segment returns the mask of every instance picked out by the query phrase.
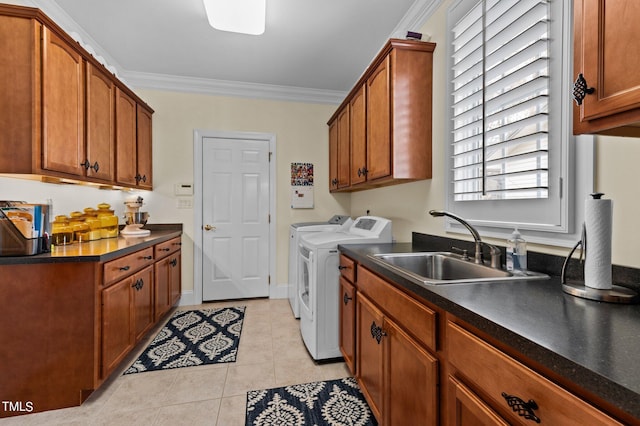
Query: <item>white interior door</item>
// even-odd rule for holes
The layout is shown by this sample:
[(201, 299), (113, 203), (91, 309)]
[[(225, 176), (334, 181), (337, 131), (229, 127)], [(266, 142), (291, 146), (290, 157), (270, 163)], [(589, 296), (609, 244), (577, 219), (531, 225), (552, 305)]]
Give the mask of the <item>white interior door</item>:
[(270, 193), (269, 140), (263, 140), (204, 137), (202, 141), (203, 154), (202, 187), (202, 274), (203, 301), (244, 298), (269, 296), (269, 197)]

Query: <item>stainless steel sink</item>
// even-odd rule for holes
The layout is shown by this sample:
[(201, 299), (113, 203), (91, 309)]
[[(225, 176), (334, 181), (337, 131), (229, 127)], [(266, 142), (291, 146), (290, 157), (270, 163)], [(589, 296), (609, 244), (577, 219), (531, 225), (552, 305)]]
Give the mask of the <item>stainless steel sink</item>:
[(449, 252), (412, 252), (410, 253), (397, 253), (375, 254), (367, 256), (380, 265), (389, 269), (417, 283), (435, 285), (477, 282), (482, 283), (507, 280), (540, 279), (550, 278), (544, 274), (529, 271), (525, 272), (512, 272), (494, 268), (481, 264), (477, 264), (472, 260), (467, 260), (460, 255)]

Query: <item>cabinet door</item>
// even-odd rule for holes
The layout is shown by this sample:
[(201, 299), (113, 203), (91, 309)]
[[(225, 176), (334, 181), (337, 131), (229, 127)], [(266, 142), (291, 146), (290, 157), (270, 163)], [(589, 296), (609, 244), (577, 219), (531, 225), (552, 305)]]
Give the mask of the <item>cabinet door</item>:
[(338, 131), (337, 118), (329, 124), (329, 187), (330, 191), (338, 190)]
[(367, 179), (372, 180), (388, 176), (392, 173), (391, 166), (391, 134), (390, 127), (391, 119), (390, 96), (390, 59), (388, 55), (367, 80), (367, 91), (366, 95), (367, 111)]
[(350, 109), (348, 105), (339, 113), (337, 120), (338, 143), (337, 147), (338, 157), (337, 173), (338, 183), (338, 188), (347, 188), (350, 184)]
[(631, 45), (640, 38), (640, 26), (636, 25), (640, 17), (640, 2), (633, 2), (594, 0), (576, 1), (576, 8), (581, 6), (582, 22), (575, 25), (581, 25), (583, 69), (575, 71), (583, 73), (588, 85), (595, 88), (595, 92), (584, 99), (581, 119), (591, 119), (605, 116), (635, 108), (640, 107), (640, 75), (637, 71), (640, 67), (640, 56), (629, 51)]
[(169, 262), (170, 278), (169, 294), (170, 296), (170, 307), (175, 305), (179, 300), (181, 296), (181, 251), (178, 251), (175, 255), (171, 257)]
[(357, 345), (356, 352), (357, 360), (356, 364), (357, 376), (363, 392), (376, 419), (380, 420), (383, 399), (383, 351), (382, 338), (383, 314), (365, 297), (359, 293), (356, 301), (357, 323)]
[(171, 307), (170, 298), (170, 267), (169, 263), (171, 258), (167, 257), (157, 262), (154, 267), (155, 293), (155, 321), (159, 320), (169, 309)]
[(136, 151), (137, 161), (137, 183), (140, 188), (152, 190), (152, 117), (150, 112), (141, 106), (137, 104), (137, 147)]
[(133, 277), (134, 279), (132, 284), (133, 294), (133, 302), (135, 318), (134, 321), (135, 339), (137, 342), (152, 325), (154, 320), (153, 311), (153, 266), (148, 267), (137, 273)]
[(132, 290), (133, 277), (129, 277), (107, 288), (102, 291), (102, 378), (106, 377), (111, 372), (133, 347), (135, 342), (133, 331), (133, 324), (134, 320), (132, 306), (133, 288)]
[(355, 287), (344, 278), (340, 277), (340, 294), (339, 307), (340, 323), (339, 344), (346, 363), (351, 373), (355, 375), (355, 337), (356, 313), (355, 302), (356, 292)]
[(115, 85), (110, 77), (93, 65), (87, 62), (87, 79), (86, 88), (87, 110), (87, 127), (86, 160), (89, 164), (85, 166), (87, 176), (110, 182), (115, 180), (115, 110), (114, 101)]
[(366, 181), (367, 160), (366, 155), (366, 93), (364, 84), (356, 93), (350, 103), (350, 144), (351, 152), (350, 156), (351, 160), (351, 185), (355, 185)]
[(136, 185), (137, 163), (137, 148), (136, 141), (137, 125), (136, 110), (137, 106), (135, 100), (117, 88), (116, 89), (116, 180), (120, 184), (132, 186)]
[(45, 27), (43, 28), (42, 75), (42, 108), (43, 122), (42, 151), (42, 168), (51, 171), (64, 173), (77, 176), (84, 176), (84, 169), (81, 165), (85, 158), (84, 119), (84, 62), (82, 56), (74, 50), (62, 39)]
[(488, 426), (508, 426), (509, 424), (486, 404), (482, 399), (455, 378), (449, 377), (448, 382), (449, 402), (449, 406), (446, 413), (448, 420), (447, 424), (459, 426), (475, 426), (479, 425)]
[(383, 409), (384, 424), (391, 425), (406, 425), (413, 424), (417, 418), (423, 426), (436, 426), (438, 422), (438, 361), (394, 323), (385, 318), (384, 329), (387, 334), (384, 338), (385, 363), (384, 372), (384, 391), (385, 399)]

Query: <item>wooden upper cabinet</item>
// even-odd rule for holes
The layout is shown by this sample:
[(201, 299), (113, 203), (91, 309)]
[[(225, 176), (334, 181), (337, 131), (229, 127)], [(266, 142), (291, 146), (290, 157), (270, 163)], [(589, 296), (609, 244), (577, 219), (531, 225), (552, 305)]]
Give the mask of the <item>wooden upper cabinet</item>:
[(333, 124), (346, 110), (350, 111), (349, 135), (351, 177), (349, 185), (339, 189), (352, 191), (431, 178), (432, 174), (432, 60), (435, 44), (427, 42), (392, 39), (384, 47), (329, 121)]
[(85, 165), (87, 176), (109, 182), (116, 180), (115, 179), (115, 85), (109, 76), (93, 65), (87, 64), (86, 90), (87, 94), (87, 133)]
[(44, 26), (43, 30), (42, 65), (43, 136), (42, 141), (42, 169), (79, 176), (84, 176), (84, 168), (82, 164), (85, 158), (84, 121), (84, 61), (81, 55), (64, 40)]
[(366, 181), (366, 168), (367, 164), (366, 149), (366, 89), (363, 84), (355, 93), (350, 102), (350, 142), (351, 176), (350, 181), (351, 185), (356, 185)]
[(152, 189), (152, 113), (147, 109), (138, 104), (136, 117), (137, 129), (137, 147), (136, 151), (137, 169), (137, 182), (138, 186), (144, 189)]
[(390, 128), (391, 122), (390, 99), (390, 83), (389, 79), (390, 59), (388, 55), (374, 71), (366, 81), (367, 95), (367, 115), (366, 119), (367, 141), (367, 176), (369, 180), (385, 177), (391, 175), (391, 137)]
[[(38, 9), (0, 3), (0, 54), (7, 65), (0, 68), (0, 147), (4, 154), (0, 158), (0, 173), (20, 175), (34, 175), (42, 180), (51, 181), (64, 178), (67, 182), (90, 182), (111, 186), (116, 184), (145, 189), (152, 189), (151, 150), (151, 119), (153, 111), (130, 90), (58, 26)], [(121, 130), (126, 128), (132, 138), (132, 156), (116, 156), (117, 122)], [(130, 111), (117, 118), (116, 89), (128, 97)], [(131, 180), (116, 178), (117, 170), (127, 170), (130, 158), (136, 163)], [(135, 178), (139, 168), (142, 183), (138, 185)], [(126, 158), (121, 166), (116, 161)]]
[(147, 109), (143, 108), (130, 96), (117, 88), (116, 93), (116, 143), (117, 159), (116, 180), (119, 184), (147, 189), (152, 189), (152, 150), (151, 129), (152, 123), (151, 114)]
[(580, 105), (574, 104), (574, 134), (597, 133), (633, 136), (640, 136), (640, 75), (637, 71), (640, 66), (640, 56), (633, 53), (633, 48), (640, 43), (640, 27), (636, 24), (640, 16), (640, 2), (606, 2), (602, 0), (575, 0), (574, 5), (574, 81), (583, 76), (587, 87), (592, 93), (586, 94)]
[(337, 121), (338, 141), (337, 148), (338, 152), (337, 171), (338, 187), (339, 189), (347, 187), (350, 185), (350, 134), (350, 110), (347, 106), (339, 115)]
[(120, 89), (116, 89), (116, 149), (117, 155), (116, 182), (123, 185), (135, 186), (137, 173), (137, 148), (136, 139), (137, 127), (136, 112), (137, 106), (135, 100)]
[(329, 123), (329, 189), (333, 191), (338, 189), (338, 129), (337, 118)]

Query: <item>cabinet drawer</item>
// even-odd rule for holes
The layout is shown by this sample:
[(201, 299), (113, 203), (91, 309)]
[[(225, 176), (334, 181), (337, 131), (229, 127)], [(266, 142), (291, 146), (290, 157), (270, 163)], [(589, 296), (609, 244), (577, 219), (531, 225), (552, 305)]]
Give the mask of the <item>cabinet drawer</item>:
[(156, 260), (164, 257), (181, 249), (181, 237), (177, 237), (175, 238), (161, 243), (154, 246), (154, 252)]
[(415, 338), (428, 348), (436, 351), (436, 312), (421, 304), (403, 293), (391, 284), (364, 268), (360, 267), (358, 273), (357, 289), (367, 295), (379, 305), (384, 307), (385, 314), (393, 319), (400, 324)]
[(356, 265), (354, 261), (344, 255), (340, 255), (340, 264), (339, 266), (341, 275), (346, 279), (352, 283), (355, 283), (356, 279)]
[(153, 247), (148, 248), (114, 260), (104, 264), (103, 273), (103, 283), (105, 286), (121, 279), (129, 275), (154, 262), (154, 258)]
[(525, 402), (534, 401), (537, 406), (532, 413), (540, 419), (541, 424), (556, 425), (616, 425), (621, 424), (589, 404), (530, 369), (452, 322), (448, 322), (446, 332), (446, 344), (448, 361), (457, 369), (457, 376), (484, 395), (483, 399), (497, 409), (506, 414), (506, 419), (512, 424), (533, 424), (536, 420), (527, 420), (509, 407), (507, 397), (514, 401), (518, 398)]

